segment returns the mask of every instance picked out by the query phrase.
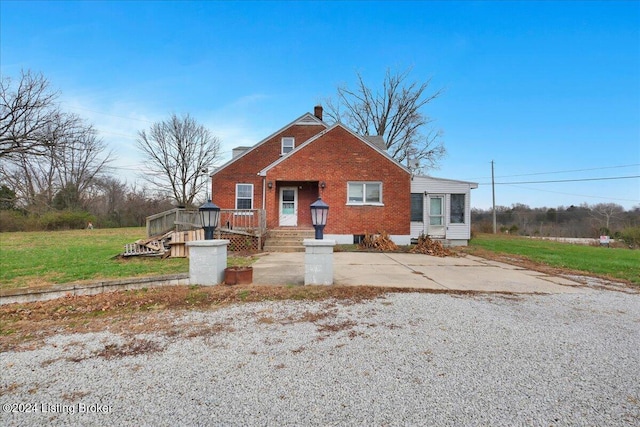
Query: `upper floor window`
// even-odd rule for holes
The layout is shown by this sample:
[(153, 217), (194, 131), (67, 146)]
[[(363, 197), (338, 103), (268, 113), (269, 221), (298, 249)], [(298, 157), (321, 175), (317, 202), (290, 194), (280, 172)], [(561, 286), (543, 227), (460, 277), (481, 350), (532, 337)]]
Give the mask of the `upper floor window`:
[(348, 182), (348, 204), (367, 204), (382, 205), (382, 182)]
[(295, 138), (291, 137), (283, 137), (281, 141), (281, 154), (283, 155), (287, 154), (292, 151), (295, 147)]
[(236, 184), (236, 209), (253, 209), (253, 184)]
[(450, 223), (465, 223), (465, 194), (451, 194), (450, 209)]

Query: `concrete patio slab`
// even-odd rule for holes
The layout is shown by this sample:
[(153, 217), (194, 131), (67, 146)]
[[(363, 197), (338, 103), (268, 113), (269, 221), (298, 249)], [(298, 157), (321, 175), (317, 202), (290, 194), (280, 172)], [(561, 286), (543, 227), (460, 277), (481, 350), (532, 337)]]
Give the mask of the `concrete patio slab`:
[[(467, 290), (488, 292), (539, 293), (567, 293), (590, 292), (590, 289), (569, 279), (529, 270), (516, 266), (471, 256), (442, 258), (419, 254), (352, 252), (335, 252), (334, 257), (334, 285), (361, 285), (442, 290)], [(269, 253), (262, 256), (254, 265), (254, 284), (291, 284), (300, 285), (304, 283), (304, 253)]]

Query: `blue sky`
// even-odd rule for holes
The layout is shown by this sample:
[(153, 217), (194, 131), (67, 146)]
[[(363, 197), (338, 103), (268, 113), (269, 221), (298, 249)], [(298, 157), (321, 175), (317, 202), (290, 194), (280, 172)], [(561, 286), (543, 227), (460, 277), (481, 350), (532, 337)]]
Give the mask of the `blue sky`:
[[(221, 2), (98, 2), (42, 2), (1, 0), (0, 5), (0, 69), (2, 76), (18, 76), (22, 68), (43, 73), (61, 93), (62, 107), (92, 121), (116, 156), (117, 175), (132, 183), (144, 166), (135, 145), (136, 133), (173, 113), (189, 113), (221, 139), (226, 161), (235, 145), (252, 145), (314, 107), (342, 84), (354, 85), (358, 71), (371, 86), (379, 86), (387, 69), (403, 71), (412, 66), (410, 80), (431, 80), (432, 88), (446, 91), (424, 110), (441, 130), (448, 153), (432, 176), (480, 182), (480, 187), (472, 192), (472, 206), (485, 209), (491, 207), (491, 160), (495, 161), (496, 182), (554, 181), (640, 176), (640, 2)], [(506, 206), (519, 202), (537, 208), (613, 202), (629, 209), (640, 204), (640, 178), (590, 181), (496, 185), (496, 204)]]

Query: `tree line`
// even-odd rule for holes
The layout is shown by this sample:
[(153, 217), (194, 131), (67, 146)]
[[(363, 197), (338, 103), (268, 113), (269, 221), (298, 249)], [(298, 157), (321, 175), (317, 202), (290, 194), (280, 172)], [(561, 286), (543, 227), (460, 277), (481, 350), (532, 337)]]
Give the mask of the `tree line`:
[[(496, 206), (496, 216), (497, 232), (530, 236), (549, 236), (560, 237), (593, 238), (603, 235), (607, 235), (620, 238), (623, 234), (633, 229), (640, 230), (640, 205), (627, 211), (623, 206), (613, 203), (602, 203), (590, 205), (585, 203), (578, 206), (562, 206), (554, 208), (543, 207), (537, 208), (532, 208), (524, 204), (514, 204), (510, 207), (502, 206)], [(493, 210), (472, 209), (471, 214), (472, 227), (475, 232), (489, 233), (493, 232)]]
[(59, 93), (53, 90), (44, 75), (24, 70), (18, 79), (3, 78), (0, 84), (0, 231), (10, 231), (85, 227), (90, 223), (96, 223), (106, 227), (137, 226), (144, 224), (146, 216), (171, 207), (173, 202), (166, 193), (144, 186), (130, 185), (114, 176), (110, 167), (113, 155), (92, 125), (79, 116), (62, 110), (58, 102)]

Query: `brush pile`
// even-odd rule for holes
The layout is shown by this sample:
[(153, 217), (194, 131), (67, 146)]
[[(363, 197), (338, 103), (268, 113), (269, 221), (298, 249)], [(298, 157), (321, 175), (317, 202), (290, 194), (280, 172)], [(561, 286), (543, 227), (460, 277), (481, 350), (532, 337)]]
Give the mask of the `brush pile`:
[(451, 251), (452, 250), (446, 248), (438, 241), (431, 240), (427, 235), (421, 234), (418, 239), (418, 243), (409, 251), (412, 253), (419, 253), (434, 256), (440, 257), (455, 256), (455, 252)]
[(370, 234), (366, 233), (362, 241), (359, 245), (359, 249), (370, 249), (380, 251), (394, 251), (398, 250), (398, 246), (392, 241), (388, 233), (384, 232), (377, 235)]

